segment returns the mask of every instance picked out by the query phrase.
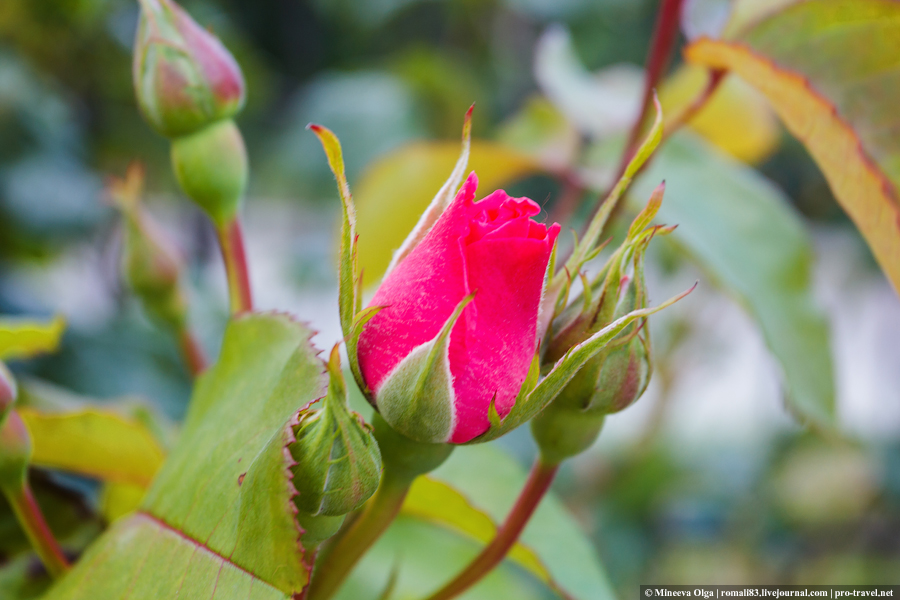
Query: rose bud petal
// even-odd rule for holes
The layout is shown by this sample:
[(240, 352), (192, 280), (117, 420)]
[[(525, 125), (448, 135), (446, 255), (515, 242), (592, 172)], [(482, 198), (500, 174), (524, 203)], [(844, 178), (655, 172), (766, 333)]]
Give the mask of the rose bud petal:
[(232, 117), (242, 108), (245, 98), (245, 85), (243, 76), (235, 59), (214, 35), (197, 24), (186, 11), (171, 0), (140, 0), (141, 10), (133, 58), (133, 82), (139, 106), (146, 119), (162, 135), (173, 138), (192, 133), (218, 120)]
[(474, 203), (477, 178), (472, 172), (457, 195), (420, 243), (388, 274), (369, 305), (385, 307), (366, 324), (359, 339), (358, 356), (361, 373), (384, 419), (401, 433), (417, 441), (464, 443), (487, 431), (488, 427), (491, 403), (501, 418), (508, 414), (527, 375), (537, 347), (537, 321), (546, 270), (559, 230), (558, 223), (548, 227), (530, 219), (541, 211), (539, 205), (527, 198), (511, 198), (501, 189)]

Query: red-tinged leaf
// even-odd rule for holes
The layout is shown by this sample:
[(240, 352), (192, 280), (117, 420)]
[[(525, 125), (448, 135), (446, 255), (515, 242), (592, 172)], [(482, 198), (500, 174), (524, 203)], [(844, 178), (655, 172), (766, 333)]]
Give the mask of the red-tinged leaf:
[(900, 113), (896, 110), (900, 97), (900, 4), (890, 0), (812, 0), (791, 6), (757, 23), (733, 41), (698, 40), (686, 49), (687, 59), (710, 67), (731, 70), (762, 92), (791, 132), (803, 142), (823, 172), (840, 204), (859, 228), (890, 281), (900, 291), (900, 145), (896, 132), (900, 124)]

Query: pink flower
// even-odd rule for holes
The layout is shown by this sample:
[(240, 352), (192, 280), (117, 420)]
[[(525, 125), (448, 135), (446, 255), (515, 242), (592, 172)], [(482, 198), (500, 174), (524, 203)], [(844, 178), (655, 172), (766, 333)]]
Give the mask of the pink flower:
[[(419, 441), (465, 443), (485, 432), (489, 426), (489, 409), (492, 399), (501, 418), (508, 414), (525, 379), (536, 351), (538, 315), (547, 267), (559, 230), (558, 224), (547, 227), (530, 219), (541, 211), (539, 205), (527, 198), (511, 198), (501, 189), (474, 203), (478, 177), (472, 172), (458, 194), (421, 242), (387, 275), (370, 304), (384, 307), (365, 327), (359, 340), (358, 357), (361, 373), (383, 417), (400, 432)], [(449, 343), (440, 358), (449, 369), (446, 390), (425, 389), (425, 402), (397, 390), (422, 388), (408, 382), (424, 381), (420, 375), (397, 375), (415, 360), (431, 369), (431, 362), (420, 360), (424, 349), (434, 347), (444, 327), (462, 301), (474, 292), (474, 299), (467, 304), (450, 331)], [(388, 381), (405, 378), (405, 386), (387, 385)], [(412, 430), (426, 422), (427, 433)], [(434, 425), (428, 419), (445, 420)]]

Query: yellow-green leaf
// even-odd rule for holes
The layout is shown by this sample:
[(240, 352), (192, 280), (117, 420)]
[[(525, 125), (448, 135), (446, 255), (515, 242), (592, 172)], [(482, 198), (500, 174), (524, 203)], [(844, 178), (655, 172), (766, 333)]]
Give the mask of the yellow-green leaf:
[(27, 407), (21, 407), (19, 412), (31, 432), (34, 448), (33, 464), (77, 473), (103, 480), (146, 487), (162, 464), (165, 454), (160, 444), (143, 423), (136, 419), (112, 410), (89, 408), (59, 413), (43, 412)]
[(10, 318), (0, 318), (0, 360), (29, 358), (41, 353), (55, 351), (65, 328), (65, 319), (58, 316), (48, 322), (40, 322), (28, 319)]
[[(756, 89), (735, 76), (726, 76), (710, 100), (689, 122), (690, 128), (727, 153), (739, 160), (752, 164), (757, 163), (769, 156), (777, 147), (781, 137), (777, 119), (766, 100)], [(707, 85), (707, 69), (693, 65), (684, 65), (662, 83), (659, 96), (666, 117), (675, 116), (698, 96)]]
[[(447, 461), (428, 476), (415, 482), (402, 509), (403, 514), (435, 524), (483, 544), (492, 538), (497, 524), (506, 517), (526, 479), (524, 469), (492, 443), (458, 447)], [(616, 597), (596, 552), (580, 527), (551, 492), (543, 499), (508, 557), (561, 596), (573, 600), (604, 600)], [(438, 589), (445, 581), (431, 581), (432, 589)]]
[[(402, 508), (404, 514), (441, 525), (470, 537), (483, 544), (487, 543), (496, 535), (497, 527), (488, 515), (472, 505), (464, 495), (446, 483), (426, 476), (418, 478), (411, 488)], [(507, 558), (515, 562), (548, 584), (552, 584), (552, 577), (536, 554), (521, 543), (517, 543), (510, 551)]]
[[(441, 142), (416, 142), (403, 147), (385, 156), (369, 166), (356, 186), (357, 224), (359, 261), (365, 285), (376, 283), (391, 261), (392, 254), (402, 243), (432, 199), (447, 179), (459, 157), (460, 146), (458, 141)], [(486, 141), (473, 140), (469, 162), (470, 170), (476, 171), (479, 177), (479, 197), (484, 196), (507, 183), (539, 171), (540, 167), (534, 159), (504, 146)]]
[(803, 142), (821, 169), (837, 199), (860, 230), (888, 278), (900, 291), (900, 138), (896, 135), (900, 122), (900, 3), (888, 0), (811, 0), (791, 6), (756, 24), (735, 41), (698, 40), (686, 49), (687, 59), (714, 68), (731, 70), (764, 94), (789, 130)]
[(100, 496), (100, 511), (106, 521), (110, 523), (137, 510), (146, 492), (146, 487), (129, 483), (108, 482), (103, 486)]

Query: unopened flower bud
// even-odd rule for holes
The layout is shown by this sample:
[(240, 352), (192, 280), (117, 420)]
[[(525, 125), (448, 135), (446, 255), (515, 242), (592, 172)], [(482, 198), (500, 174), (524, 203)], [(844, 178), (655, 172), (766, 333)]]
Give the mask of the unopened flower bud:
[[(649, 243), (655, 235), (666, 235), (674, 229), (649, 225), (660, 207), (665, 185), (660, 185), (654, 192), (646, 208), (636, 217), (622, 246), (614, 252), (596, 280), (592, 282), (586, 280), (582, 294), (555, 324), (556, 333), (550, 343), (545, 361), (554, 361), (571, 347), (604, 328), (610, 323), (632, 311), (646, 308), (647, 294), (643, 268), (644, 256)], [(617, 412), (629, 406), (641, 396), (648, 385), (651, 371), (648, 332), (645, 320), (640, 320), (626, 328), (607, 348), (592, 359), (576, 374), (555, 402), (568, 405), (574, 409), (596, 411), (606, 414)]]
[(133, 57), (133, 81), (139, 106), (149, 123), (161, 134), (170, 138), (176, 138), (196, 131), (216, 121), (232, 117), (242, 108), (245, 97), (245, 84), (240, 68), (231, 54), (213, 34), (201, 27), (179, 6), (171, 0), (140, 0), (141, 10)]
[(0, 424), (0, 489), (11, 491), (21, 490), (24, 486), (27, 470), (32, 454), (32, 444), (30, 435), (24, 422), (16, 411), (11, 411)]
[(467, 443), (490, 429), (492, 410), (502, 418), (511, 412), (535, 357), (539, 306), (547, 268), (559, 230), (559, 225), (546, 226), (531, 219), (540, 212), (540, 205), (527, 198), (512, 198), (500, 189), (475, 203), (477, 177), (472, 173), (423, 239), (385, 276), (369, 307), (384, 307), (363, 327), (357, 353), (364, 389), (369, 389), (382, 418), (404, 436), (421, 443)]
[(110, 196), (125, 216), (122, 264), (124, 277), (147, 311), (152, 317), (177, 330), (183, 326), (187, 310), (187, 300), (179, 282), (183, 267), (179, 254), (172, 243), (140, 204), (140, 198), (143, 179), (142, 169), (136, 163), (129, 167), (126, 179), (113, 181), (110, 187)]
[[(341, 524), (333, 517), (340, 517), (358, 508), (373, 494), (379, 485), (381, 470), (381, 455), (371, 429), (360, 416), (349, 409), (344, 380), (340, 368), (338, 346), (334, 346), (328, 366), (330, 382), (327, 393), (318, 411), (310, 407), (302, 411), (293, 429), (296, 440), (288, 446), (295, 464), (291, 467), (293, 485), (298, 492), (293, 501), (303, 516), (298, 518), (308, 533), (318, 536), (332, 529), (334, 523)], [(309, 517), (331, 517), (331, 519), (310, 521)]]
[(234, 122), (229, 119), (217, 122), (191, 134), (173, 140), (171, 148), (172, 165), (178, 182), (187, 196), (204, 210), (218, 227), (230, 222), (237, 214), (248, 179), (248, 162), (246, 149), (240, 132)]
[[(583, 451), (591, 445), (599, 434), (605, 416), (623, 410), (637, 400), (647, 388), (651, 372), (649, 336), (644, 318), (629, 325), (600, 352), (584, 364), (550, 405), (532, 421), (532, 432), (544, 459), (549, 462), (558, 462)], [(653, 235), (670, 233), (671, 228), (649, 226), (660, 206), (664, 187), (660, 186), (654, 193), (648, 205), (635, 220), (624, 243), (613, 254), (595, 281), (583, 278), (584, 287), (581, 295), (554, 323), (554, 334), (544, 358), (546, 362), (555, 362), (573, 347), (599, 332), (619, 318), (646, 307), (647, 295), (643, 269), (644, 254)]]
[(591, 408), (610, 415), (626, 408), (639, 399), (648, 386), (651, 373), (648, 334), (642, 330), (625, 344), (610, 350), (602, 364), (596, 381), (595, 392), (590, 402)]

